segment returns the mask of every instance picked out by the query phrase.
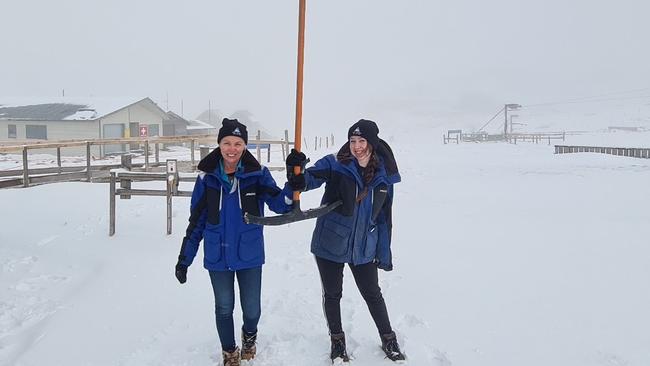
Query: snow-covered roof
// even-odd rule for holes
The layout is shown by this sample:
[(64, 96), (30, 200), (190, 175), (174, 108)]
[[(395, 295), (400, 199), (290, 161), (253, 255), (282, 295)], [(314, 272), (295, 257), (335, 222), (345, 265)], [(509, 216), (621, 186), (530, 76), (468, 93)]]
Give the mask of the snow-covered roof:
[(77, 97), (37, 98), (12, 98), (0, 97), (0, 119), (18, 119), (41, 120), (77, 120), (81, 121), (86, 120), (93, 120), (102, 117), (133, 104), (149, 98), (144, 98), (122, 97), (118, 98), (96, 97), (87, 97), (83, 98)]
[(188, 120), (189, 123), (187, 127), (188, 130), (210, 129), (217, 129), (216, 127), (205, 122), (203, 122), (199, 120)]

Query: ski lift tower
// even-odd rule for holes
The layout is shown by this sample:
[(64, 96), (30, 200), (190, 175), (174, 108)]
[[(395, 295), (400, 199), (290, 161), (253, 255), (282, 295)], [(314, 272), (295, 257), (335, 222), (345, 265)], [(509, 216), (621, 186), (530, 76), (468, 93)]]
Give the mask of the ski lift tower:
[(508, 110), (512, 111), (517, 110), (522, 106), (518, 104), (505, 104), (504, 109), (504, 118), (505, 116), (504, 125), (504, 138), (508, 139), (507, 138), (508, 132)]

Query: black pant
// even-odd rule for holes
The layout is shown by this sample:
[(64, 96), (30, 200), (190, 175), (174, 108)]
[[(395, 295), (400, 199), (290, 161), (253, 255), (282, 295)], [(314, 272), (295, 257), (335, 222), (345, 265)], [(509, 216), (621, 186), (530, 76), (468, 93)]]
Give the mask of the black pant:
[[(344, 263), (337, 263), (322, 258), (316, 257), (316, 261), (318, 266), (323, 289), (323, 304), (325, 316), (328, 324), (330, 334), (335, 334), (342, 333), (340, 302), (342, 295), (343, 275)], [(387, 334), (392, 332), (385, 302), (378, 284), (378, 271), (377, 267), (373, 262), (361, 265), (349, 265), (354, 277), (357, 286), (368, 307), (374, 321), (380, 334)]]

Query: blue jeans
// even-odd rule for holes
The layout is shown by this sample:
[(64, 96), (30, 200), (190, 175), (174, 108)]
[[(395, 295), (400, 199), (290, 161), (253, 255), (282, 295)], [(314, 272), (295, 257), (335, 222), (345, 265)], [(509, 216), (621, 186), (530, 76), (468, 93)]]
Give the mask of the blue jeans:
[(216, 324), (217, 330), (223, 350), (230, 351), (234, 350), (236, 346), (233, 315), (235, 299), (234, 286), (234, 279), (236, 274), (240, 295), (240, 300), (243, 316), (243, 324), (242, 329), (247, 333), (257, 333), (257, 326), (261, 313), (261, 288), (262, 266), (253, 268), (236, 271), (209, 271), (215, 299), (215, 304)]

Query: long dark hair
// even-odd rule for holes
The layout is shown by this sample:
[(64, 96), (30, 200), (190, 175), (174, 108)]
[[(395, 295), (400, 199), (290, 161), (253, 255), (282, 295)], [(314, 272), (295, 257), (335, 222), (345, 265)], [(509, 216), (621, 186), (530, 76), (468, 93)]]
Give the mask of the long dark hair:
[[(375, 150), (372, 145), (368, 144), (368, 148), (370, 149), (370, 156), (369, 161), (367, 165), (364, 169), (362, 179), (364, 184), (364, 188), (358, 195), (356, 199), (358, 203), (367, 196), (368, 192), (368, 187), (374, 178), (376, 173), (379, 168), (380, 162)], [(337, 155), (337, 160), (342, 163), (347, 164), (353, 161), (354, 157), (351, 152), (348, 141), (340, 150)]]

